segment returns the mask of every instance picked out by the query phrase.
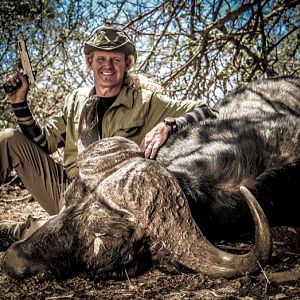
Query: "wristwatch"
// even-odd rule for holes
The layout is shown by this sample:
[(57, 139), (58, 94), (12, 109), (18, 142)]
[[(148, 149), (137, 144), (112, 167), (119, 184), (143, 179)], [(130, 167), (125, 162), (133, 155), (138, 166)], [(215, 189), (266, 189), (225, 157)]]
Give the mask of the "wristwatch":
[(165, 124), (170, 126), (171, 128), (171, 132), (170, 130), (169, 134), (173, 134), (172, 133), (177, 131), (177, 126), (176, 121), (174, 117), (168, 117), (164, 119), (164, 122)]

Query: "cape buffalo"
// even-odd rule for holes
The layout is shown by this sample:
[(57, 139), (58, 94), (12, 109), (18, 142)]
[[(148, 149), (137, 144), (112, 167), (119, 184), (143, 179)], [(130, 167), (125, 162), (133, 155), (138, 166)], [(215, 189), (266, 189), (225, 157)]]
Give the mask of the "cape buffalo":
[[(211, 275), (231, 277), (254, 271), (267, 261), (270, 251), (270, 234), (268, 224), (260, 207), (248, 189), (254, 194), (265, 210), (272, 223), (297, 222), (296, 210), (299, 193), (296, 186), (299, 178), (299, 142), (300, 82), (295, 79), (276, 79), (257, 82), (240, 87), (227, 96), (220, 106), (220, 117), (216, 120), (207, 120), (193, 127), (186, 128), (171, 136), (166, 144), (159, 152), (156, 162), (144, 159), (137, 145), (123, 138), (106, 139), (92, 143), (80, 154), (78, 162), (80, 174), (67, 190), (66, 197), (67, 208), (59, 215), (53, 218), (26, 240), (14, 244), (7, 252), (3, 260), (2, 268), (10, 277), (21, 278), (40, 272), (49, 272), (62, 276), (77, 270), (85, 271), (94, 278), (121, 277), (126, 273), (130, 276), (136, 275), (145, 270), (153, 263), (168, 264), (176, 268), (200, 272)], [(247, 204), (252, 212), (255, 225), (255, 245), (252, 251), (244, 255), (235, 255), (223, 252), (208, 242), (198, 228), (204, 228), (205, 234), (233, 236), (237, 231), (245, 232), (250, 228), (251, 218)]]
[(259, 269), (258, 263), (265, 264), (268, 259), (270, 251), (270, 234), (267, 221), (257, 202), (245, 191), (256, 225), (256, 241), (254, 249), (246, 255), (229, 254), (218, 249), (207, 241), (192, 218), (187, 201), (174, 176), (168, 172), (158, 162), (144, 159), (138, 145), (124, 138), (116, 137), (95, 142), (80, 154), (78, 163), (80, 170), (79, 178), (74, 181), (66, 192), (66, 209), (60, 214), (50, 220), (27, 239), (14, 244), (5, 254), (2, 267), (5, 273), (14, 278), (21, 278), (35, 274), (50, 272), (60, 277), (73, 274), (80, 269), (94, 278), (121, 278), (136, 275), (150, 267), (154, 263), (168, 265), (181, 270), (195, 271), (216, 276), (236, 276)]

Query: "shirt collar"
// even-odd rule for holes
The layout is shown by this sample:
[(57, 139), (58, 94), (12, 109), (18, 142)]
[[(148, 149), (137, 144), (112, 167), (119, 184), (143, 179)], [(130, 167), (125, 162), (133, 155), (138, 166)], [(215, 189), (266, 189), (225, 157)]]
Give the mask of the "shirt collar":
[[(132, 108), (133, 106), (133, 90), (127, 86), (123, 86), (117, 98), (114, 102), (112, 106), (113, 107), (121, 105), (123, 105), (129, 108)], [(88, 96), (89, 94), (89, 97), (95, 96), (96, 92), (95, 87), (94, 85), (90, 90)]]

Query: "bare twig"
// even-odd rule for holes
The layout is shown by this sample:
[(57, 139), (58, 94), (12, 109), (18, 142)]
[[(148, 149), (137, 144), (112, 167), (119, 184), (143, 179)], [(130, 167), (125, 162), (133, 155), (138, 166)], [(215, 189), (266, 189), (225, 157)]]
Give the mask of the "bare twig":
[(149, 64), (150, 60), (150, 59), (154, 54), (156, 50), (158, 45), (165, 34), (170, 24), (173, 20), (173, 18), (178, 12), (177, 10), (181, 8), (185, 3), (185, 2), (178, 1), (178, 2), (174, 8), (168, 20), (165, 25), (163, 30), (157, 39), (155, 43), (152, 48), (151, 52), (149, 53), (147, 57), (144, 61), (140, 66), (139, 70), (144, 70), (144, 72)]
[(267, 275), (265, 271), (262, 267), (259, 261), (257, 261), (257, 263), (259, 266), (261, 270), (261, 271), (263, 274), (266, 280), (266, 286), (270, 284), (270, 282)]
[[(295, 267), (285, 271), (280, 272), (276, 272), (268, 273), (269, 283), (270, 281), (274, 282), (281, 283), (288, 281), (298, 281), (300, 278), (300, 266), (297, 266)], [(264, 275), (265, 277), (265, 274)], [(260, 277), (261, 279), (261, 276)]]
[(20, 202), (30, 200), (32, 197), (32, 195), (28, 194), (30, 195), (23, 196), (25, 197), (17, 198), (4, 198), (0, 199), (0, 202), (8, 203), (15, 202)]
[(58, 296), (46, 297), (45, 300), (63, 299), (72, 299), (74, 298), (74, 294), (72, 293), (73, 294), (65, 295)]
[(18, 177), (18, 175), (15, 175), (10, 181), (4, 184), (3, 183), (3, 187), (11, 185)]

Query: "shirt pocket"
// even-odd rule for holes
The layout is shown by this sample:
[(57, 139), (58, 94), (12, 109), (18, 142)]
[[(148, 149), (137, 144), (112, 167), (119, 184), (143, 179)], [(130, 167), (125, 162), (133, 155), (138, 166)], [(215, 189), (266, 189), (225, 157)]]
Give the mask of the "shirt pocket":
[(131, 138), (140, 135), (143, 129), (144, 125), (144, 121), (142, 120), (136, 120), (134, 121), (129, 121), (125, 122), (122, 124), (120, 123), (118, 127), (116, 129), (113, 135), (114, 136), (121, 136), (127, 138)]

